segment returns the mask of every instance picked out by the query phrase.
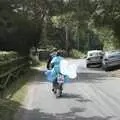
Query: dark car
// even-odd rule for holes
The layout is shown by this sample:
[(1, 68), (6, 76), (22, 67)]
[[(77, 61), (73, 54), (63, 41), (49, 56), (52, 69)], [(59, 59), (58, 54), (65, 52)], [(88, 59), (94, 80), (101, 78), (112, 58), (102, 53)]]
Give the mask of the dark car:
[(107, 71), (108, 70), (113, 67), (118, 66), (120, 66), (120, 51), (113, 51), (109, 52), (105, 52), (102, 63), (103, 69)]

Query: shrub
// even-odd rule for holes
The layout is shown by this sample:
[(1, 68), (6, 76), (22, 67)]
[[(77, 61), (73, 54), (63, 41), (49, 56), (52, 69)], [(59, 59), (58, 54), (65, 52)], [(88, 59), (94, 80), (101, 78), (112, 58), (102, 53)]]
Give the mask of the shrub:
[(4, 51), (0, 51), (0, 62), (3, 62), (8, 60), (17, 58), (19, 56), (17, 52), (12, 51), (8, 52)]
[(85, 53), (82, 52), (75, 49), (72, 49), (70, 52), (70, 57), (77, 58), (85, 58)]

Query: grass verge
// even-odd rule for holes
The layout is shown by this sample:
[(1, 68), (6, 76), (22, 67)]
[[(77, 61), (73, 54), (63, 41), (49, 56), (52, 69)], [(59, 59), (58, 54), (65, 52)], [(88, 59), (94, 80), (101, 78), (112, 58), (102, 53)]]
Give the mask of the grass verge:
[(33, 72), (35, 71), (29, 70), (26, 74), (22, 76), (17, 80), (12, 83), (4, 92), (4, 99), (0, 99), (0, 120), (12, 120), (14, 119), (14, 115), (17, 110), (19, 109), (23, 102), (26, 94), (27, 92), (28, 83), (30, 76), (31, 76), (35, 73)]
[(46, 68), (47, 61), (43, 61), (45, 60), (41, 61), (39, 67), (42, 68)]

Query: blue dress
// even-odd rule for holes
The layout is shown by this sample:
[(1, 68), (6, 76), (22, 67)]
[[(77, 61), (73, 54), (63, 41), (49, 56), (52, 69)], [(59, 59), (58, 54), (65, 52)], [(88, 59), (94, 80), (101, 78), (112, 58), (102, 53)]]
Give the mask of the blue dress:
[(63, 58), (64, 57), (56, 56), (52, 59), (51, 64), (55, 65), (54, 66), (53, 68), (56, 73), (56, 74), (60, 73), (60, 62)]
[[(46, 74), (47, 76), (47, 80), (51, 82), (54, 82), (52, 81), (56, 80), (57, 77), (60, 72), (60, 62), (63, 58), (64, 57), (57, 56), (53, 57), (53, 58), (51, 62), (51, 65), (52, 63), (54, 67), (50, 70), (47, 70)], [(64, 76), (65, 80), (65, 82), (69, 82), (70, 80), (68, 76)]]

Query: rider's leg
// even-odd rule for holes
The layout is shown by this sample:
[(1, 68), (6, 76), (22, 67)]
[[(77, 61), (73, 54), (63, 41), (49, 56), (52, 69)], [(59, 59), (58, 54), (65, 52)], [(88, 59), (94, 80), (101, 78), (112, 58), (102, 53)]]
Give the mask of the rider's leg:
[(55, 79), (52, 84), (52, 91), (55, 92), (55, 88), (57, 84), (57, 79)]

